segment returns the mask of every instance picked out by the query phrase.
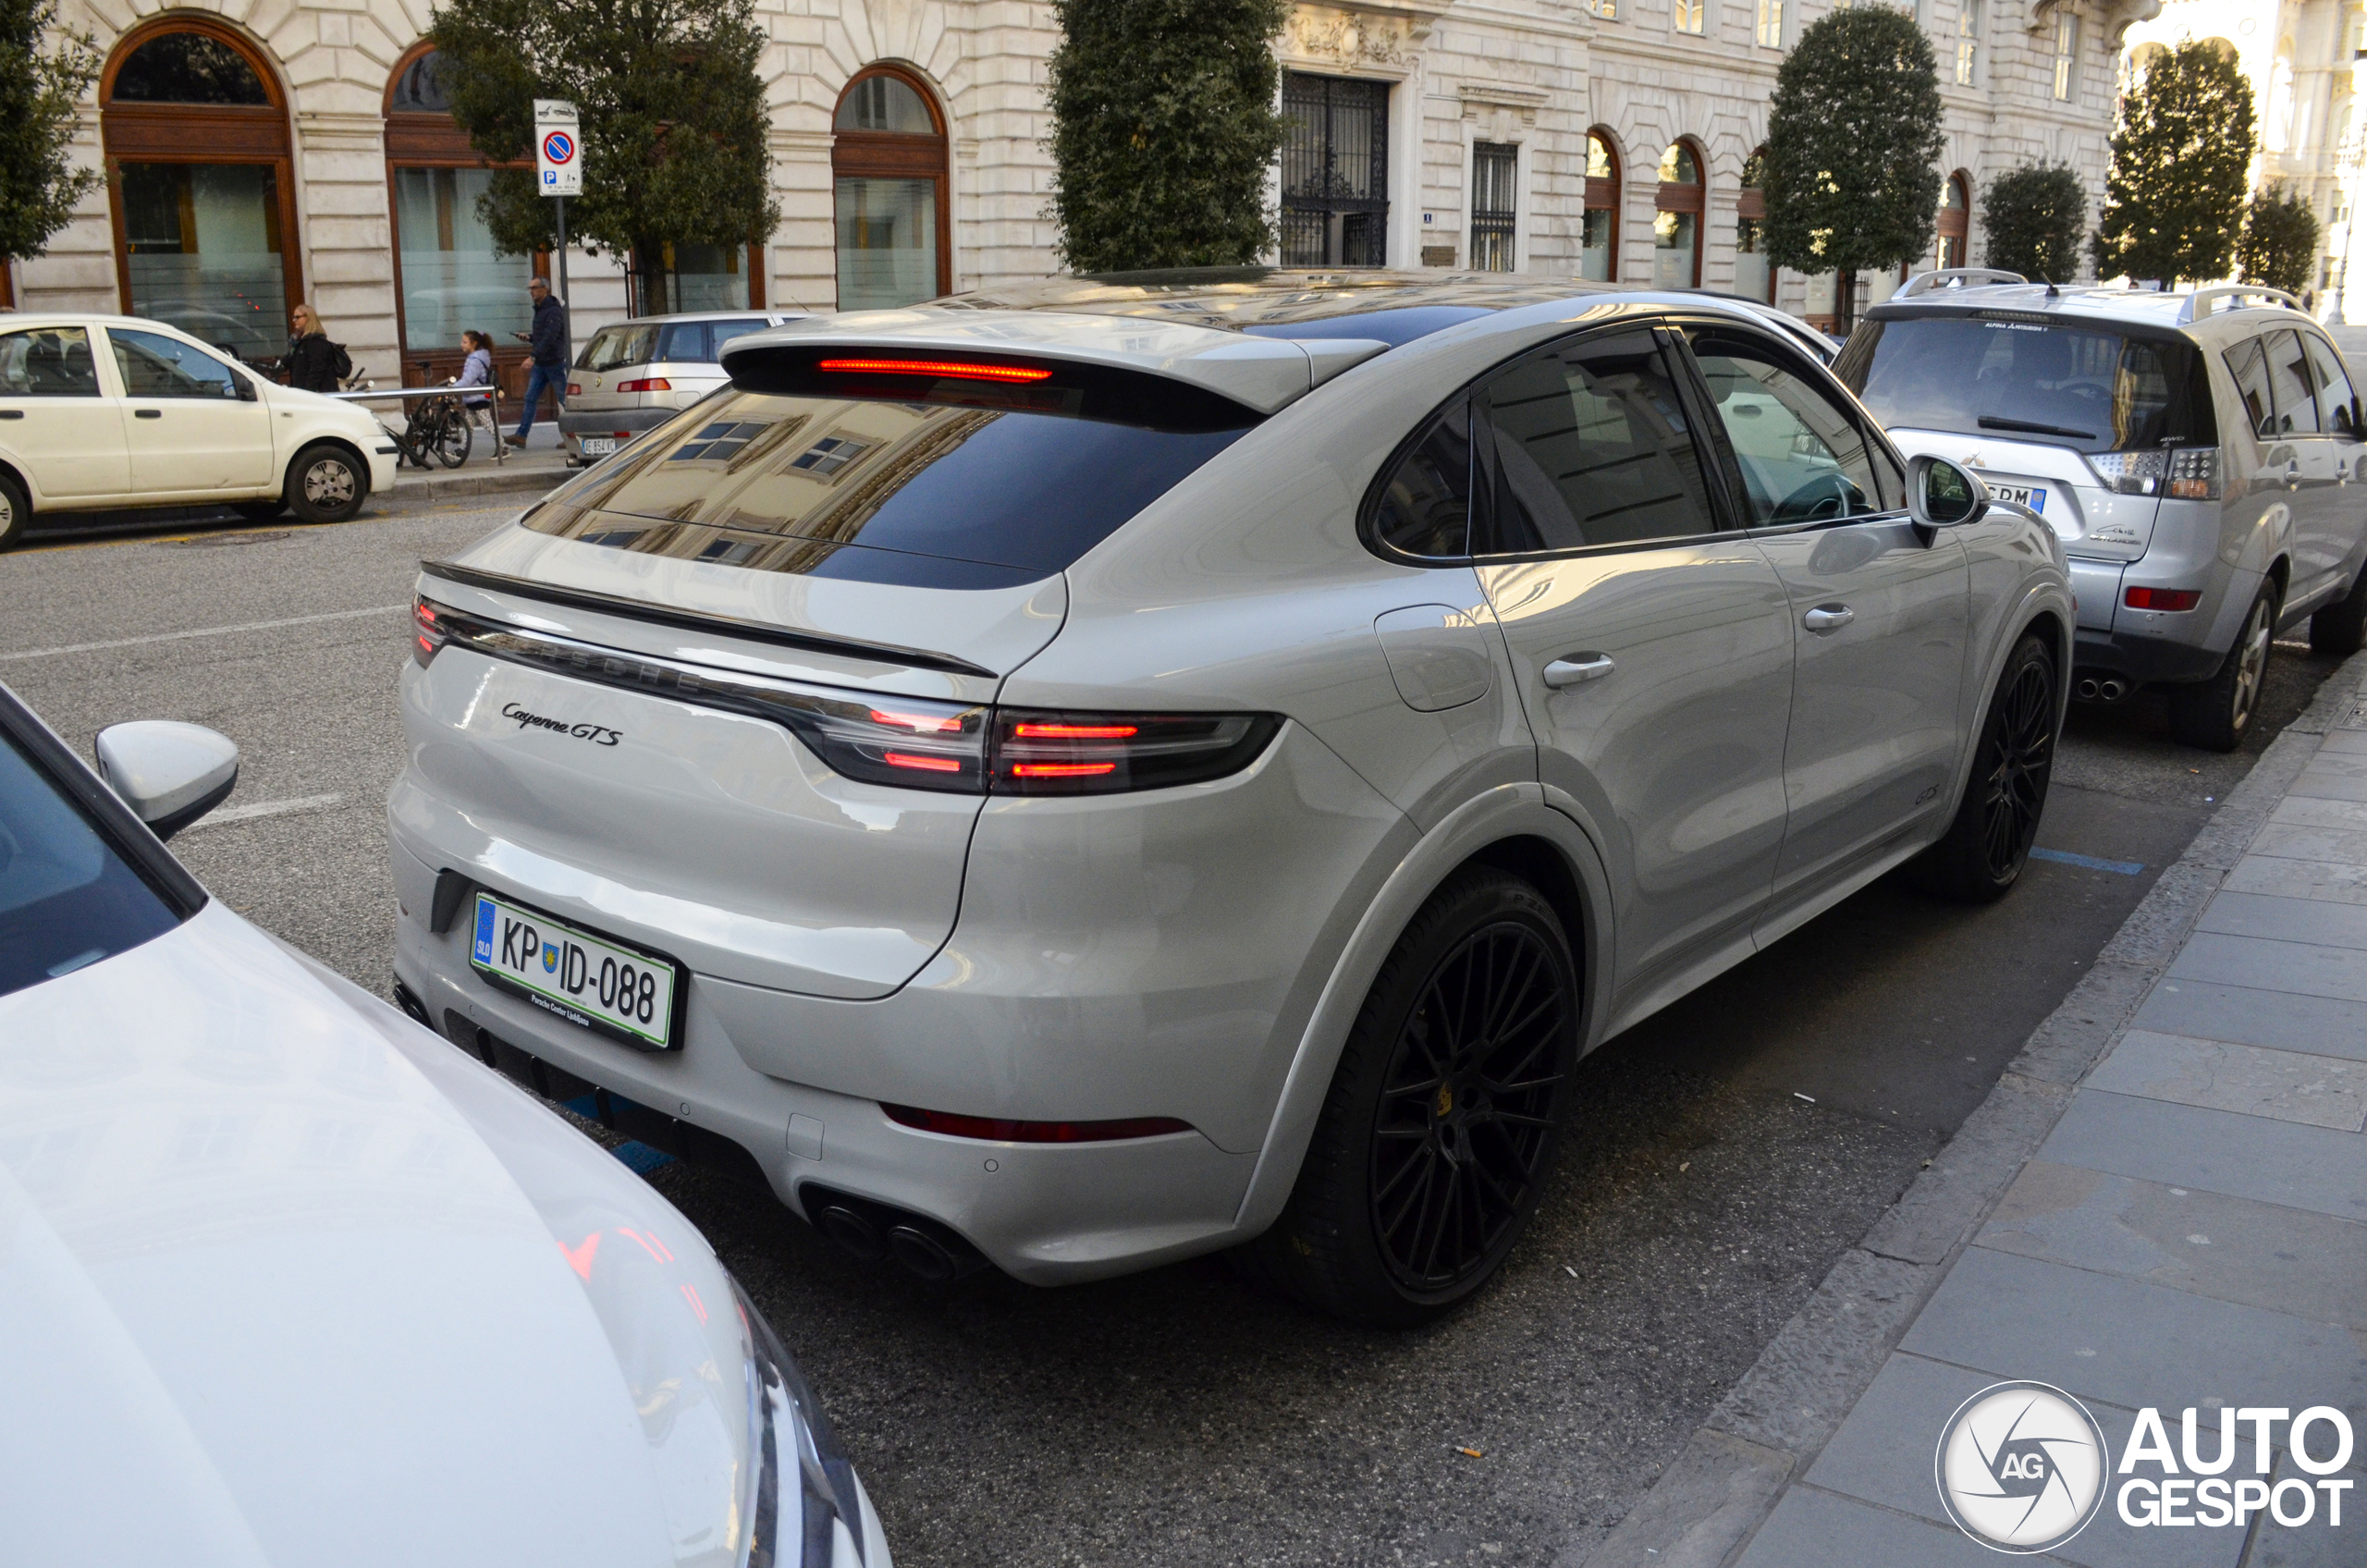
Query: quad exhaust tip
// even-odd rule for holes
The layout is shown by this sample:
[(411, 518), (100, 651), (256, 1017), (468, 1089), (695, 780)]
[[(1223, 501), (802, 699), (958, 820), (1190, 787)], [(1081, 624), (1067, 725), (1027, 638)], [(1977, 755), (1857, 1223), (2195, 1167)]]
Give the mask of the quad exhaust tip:
[(809, 1217), (823, 1234), (854, 1258), (869, 1264), (889, 1258), (918, 1278), (934, 1283), (948, 1283), (989, 1267), (987, 1259), (968, 1241), (938, 1222), (894, 1207), (810, 1186), (802, 1194)]

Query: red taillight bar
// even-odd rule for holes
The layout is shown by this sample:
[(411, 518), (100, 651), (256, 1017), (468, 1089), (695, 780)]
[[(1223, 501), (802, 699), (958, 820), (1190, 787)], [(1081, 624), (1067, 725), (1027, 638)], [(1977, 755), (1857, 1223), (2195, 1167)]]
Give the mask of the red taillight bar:
[(1015, 725), (1014, 735), (1024, 739), (1128, 739), (1139, 734), (1139, 727), (1132, 724), (1086, 724), (1024, 722)]
[(1086, 1121), (1041, 1121), (996, 1119), (941, 1112), (883, 1103), (881, 1109), (891, 1120), (902, 1125), (946, 1135), (987, 1141), (1039, 1144), (1069, 1144), (1128, 1140), (1194, 1132), (1188, 1123), (1173, 1118), (1153, 1117)]
[(2131, 586), (2125, 590), (2124, 601), (2128, 607), (2157, 611), (2190, 611), (2198, 606), (2201, 595), (2200, 590), (2182, 590)]
[(864, 358), (821, 360), (818, 369), (827, 373), (908, 374), (1013, 383), (1033, 383), (1049, 379), (1052, 373), (1048, 369), (1019, 365), (974, 363), (916, 360)]

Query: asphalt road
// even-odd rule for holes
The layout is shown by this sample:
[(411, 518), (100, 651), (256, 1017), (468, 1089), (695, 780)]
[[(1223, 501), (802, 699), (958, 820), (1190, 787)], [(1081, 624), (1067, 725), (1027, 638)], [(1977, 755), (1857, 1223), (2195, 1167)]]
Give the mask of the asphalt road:
[[(2222, 758), (2169, 743), (2157, 701), (2073, 713), (2040, 838), (2044, 858), (2000, 905), (1968, 912), (1882, 883), (1602, 1049), (1584, 1065), (1575, 1136), (1535, 1226), (1499, 1282), (1452, 1321), (1413, 1333), (1350, 1329), (1253, 1292), (1215, 1258), (1091, 1287), (1041, 1292), (989, 1274), (944, 1290), (848, 1262), (768, 1199), (675, 1164), (650, 1176), (709, 1236), (800, 1356), (848, 1440), (906, 1568), (1072, 1563), (1552, 1563), (1613, 1525), (1830, 1267), (1941, 1145), (2209, 813), (2333, 666), (2287, 644), (2275, 661), (2263, 722), (2244, 752)], [(169, 717), (215, 726), (240, 743), (245, 769), (231, 804), (174, 842), (192, 870), (234, 908), (382, 994), (389, 975), (394, 904), (385, 864), (382, 800), (400, 760), (394, 703), (412, 565), (477, 537), (503, 509), (378, 513), (337, 529), (227, 530), (43, 545), (0, 558), (0, 675), (79, 748), (115, 720)]]

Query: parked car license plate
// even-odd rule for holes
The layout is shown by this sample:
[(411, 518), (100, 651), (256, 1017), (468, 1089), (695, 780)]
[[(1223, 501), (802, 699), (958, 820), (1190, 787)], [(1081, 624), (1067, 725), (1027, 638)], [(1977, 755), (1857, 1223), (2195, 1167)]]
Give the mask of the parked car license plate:
[(1988, 487), (1992, 495), (1997, 498), (2025, 507), (2042, 515), (2047, 493), (2043, 487), (1993, 484), (1990, 484)]
[(679, 966), (668, 960), (563, 924), (488, 893), (477, 893), (471, 964), (486, 980), (573, 1023), (650, 1049), (672, 1049), (676, 1032), (675, 1000), (683, 980)]
[(619, 448), (616, 437), (578, 437), (583, 453), (588, 457), (611, 455)]

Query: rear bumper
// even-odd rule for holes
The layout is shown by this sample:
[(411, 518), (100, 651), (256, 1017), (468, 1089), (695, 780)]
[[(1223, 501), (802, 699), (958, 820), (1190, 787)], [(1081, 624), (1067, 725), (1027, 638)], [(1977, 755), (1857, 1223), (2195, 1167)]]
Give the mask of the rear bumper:
[[(2074, 663), (2081, 674), (2116, 674), (2134, 685), (2190, 683), (2209, 680), (2217, 672), (2259, 586), (2261, 573), (2231, 570), (2219, 563), (2206, 564), (2199, 584), (2189, 565), (2166, 551), (2132, 564), (2071, 558), (2068, 568), (2079, 604)], [(2124, 586), (2201, 587), (2201, 600), (2192, 611), (2177, 612), (2128, 610), (2120, 604)]]
[(637, 408), (607, 410), (579, 411), (573, 409), (563, 410), (558, 417), (558, 427), (563, 436), (612, 435), (620, 432), (638, 434), (656, 427), (681, 411), (671, 408)]

